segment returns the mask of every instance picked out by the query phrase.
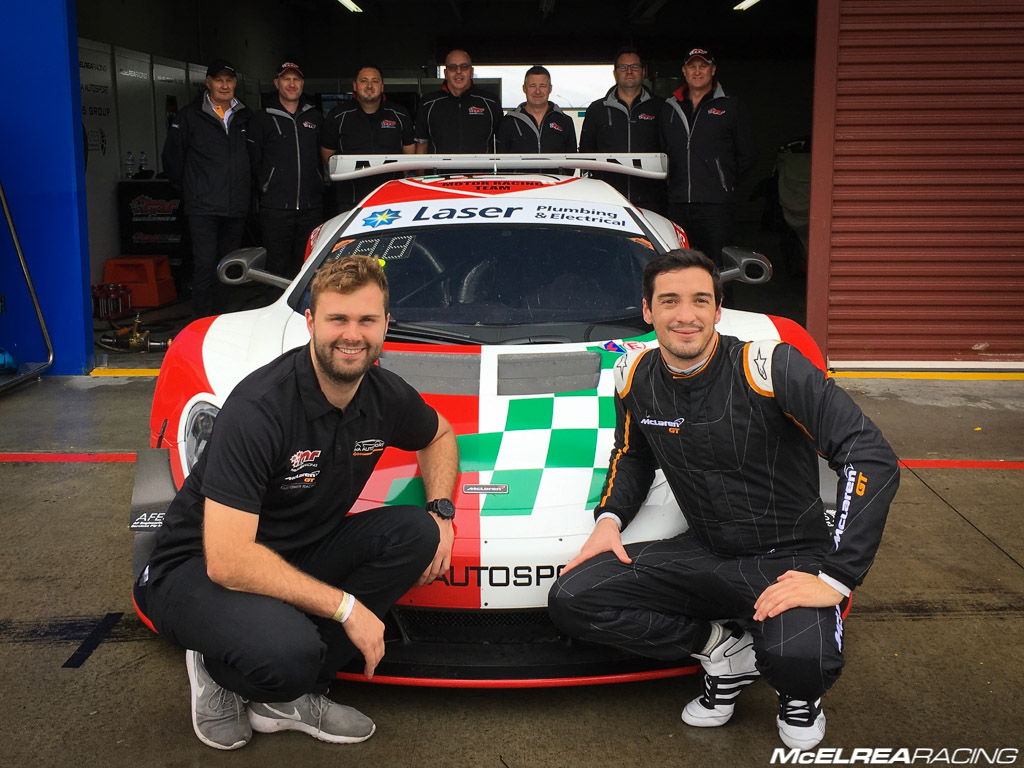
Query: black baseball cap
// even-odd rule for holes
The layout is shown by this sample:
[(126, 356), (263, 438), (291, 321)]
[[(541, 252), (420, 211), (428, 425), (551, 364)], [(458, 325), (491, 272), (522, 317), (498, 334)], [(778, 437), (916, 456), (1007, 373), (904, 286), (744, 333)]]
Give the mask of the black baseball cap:
[(706, 49), (700, 48), (694, 48), (689, 51), (684, 63), (688, 63), (693, 58), (697, 57), (701, 58), (710, 64), (715, 64), (715, 60), (711, 52)]
[(215, 77), (221, 73), (225, 72), (234, 77), (237, 77), (237, 73), (233, 65), (227, 61), (222, 59), (217, 59), (211, 63), (208, 67), (206, 74), (207, 77)]
[(275, 77), (282, 77), (287, 71), (292, 70), (296, 72), (299, 76), (304, 79), (304, 75), (300, 67), (296, 63), (289, 61), (284, 61), (278, 67)]

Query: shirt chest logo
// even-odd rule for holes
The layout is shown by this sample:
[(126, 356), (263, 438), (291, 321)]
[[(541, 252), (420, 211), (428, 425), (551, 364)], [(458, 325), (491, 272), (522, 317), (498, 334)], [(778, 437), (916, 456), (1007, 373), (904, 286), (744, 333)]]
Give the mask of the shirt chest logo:
[(726, 114), (725, 110), (714, 108), (709, 108), (708, 113), (712, 115), (721, 116)]
[(470, 106), (468, 109), (468, 115), (483, 115), (486, 111), (483, 107)]
[(377, 453), (382, 452), (385, 446), (385, 441), (378, 439), (365, 439), (354, 442), (352, 456), (368, 456)]
[(562, 132), (565, 130), (557, 123), (553, 121), (548, 123), (548, 127), (557, 132)]
[(296, 471), (308, 466), (315, 466), (316, 461), (321, 454), (321, 450), (299, 450), (289, 458), (292, 471)]
[(306, 121), (302, 123), (303, 127), (314, 130), (317, 129), (317, 125), (315, 123), (308, 121)]
[(656, 119), (655, 115), (644, 113), (639, 113), (637, 117), (640, 120), (652, 121)]
[(685, 421), (685, 418), (681, 417), (671, 420), (646, 417), (640, 420), (641, 425), (666, 428), (670, 434), (679, 434), (681, 426)]
[(393, 128), (397, 127), (397, 121), (389, 119), (383, 119), (380, 123), (380, 128)]

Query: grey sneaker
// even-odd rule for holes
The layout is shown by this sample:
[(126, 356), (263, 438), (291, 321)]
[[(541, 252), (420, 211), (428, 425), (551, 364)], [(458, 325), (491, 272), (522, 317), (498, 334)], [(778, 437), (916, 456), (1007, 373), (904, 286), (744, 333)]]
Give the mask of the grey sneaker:
[(704, 694), (687, 703), (682, 713), (682, 720), (691, 726), (702, 727), (715, 727), (725, 724), (733, 715), (737, 698), (744, 688), (756, 681), (760, 675), (757, 669), (752, 637), (749, 632), (735, 632), (707, 655), (693, 654), (701, 663), (704, 670)]
[(310, 735), (319, 740), (332, 743), (359, 743), (371, 737), (375, 731), (375, 725), (372, 720), (353, 708), (335, 703), (324, 695), (308, 694), (290, 702), (274, 703), (248, 702), (248, 719), (253, 730), (262, 733), (270, 733), (286, 730), (296, 730)]
[(246, 716), (245, 701), (238, 695), (222, 687), (213, 680), (206, 669), (201, 655), (196, 650), (186, 650), (186, 665), (191, 686), (191, 711), (193, 728), (200, 741), (214, 749), (231, 750), (243, 747), (251, 740), (252, 732)]

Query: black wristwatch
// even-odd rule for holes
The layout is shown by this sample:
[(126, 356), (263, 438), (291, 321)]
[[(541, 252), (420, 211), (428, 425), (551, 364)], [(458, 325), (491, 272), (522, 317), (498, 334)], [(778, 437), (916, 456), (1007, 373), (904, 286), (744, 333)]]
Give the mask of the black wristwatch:
[(435, 514), (443, 520), (453, 520), (455, 516), (456, 512), (455, 506), (451, 500), (446, 498), (439, 498), (428, 502), (425, 506), (427, 511)]

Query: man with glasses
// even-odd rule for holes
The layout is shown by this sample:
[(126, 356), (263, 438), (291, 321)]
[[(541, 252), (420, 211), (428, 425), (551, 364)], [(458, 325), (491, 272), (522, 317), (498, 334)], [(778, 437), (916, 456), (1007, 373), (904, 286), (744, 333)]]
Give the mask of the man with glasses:
[[(613, 73), (615, 84), (602, 99), (596, 100), (588, 107), (582, 128), (579, 145), (580, 152), (660, 152), (658, 120), (664, 100), (652, 94), (643, 84), (647, 69), (637, 51), (628, 47), (619, 51), (614, 60)], [(637, 206), (664, 213), (665, 207), (665, 186), (663, 182), (616, 174), (593, 173), (593, 177), (601, 179), (615, 188)]]
[(473, 83), (473, 66), (468, 52), (456, 49), (450, 52), (445, 58), (444, 83), (439, 91), (426, 95), (421, 102), (415, 122), (414, 133), (417, 153), (446, 154), (462, 154), (489, 153), (494, 151), (494, 135), (502, 115), (500, 103), (496, 97), (477, 88)]

